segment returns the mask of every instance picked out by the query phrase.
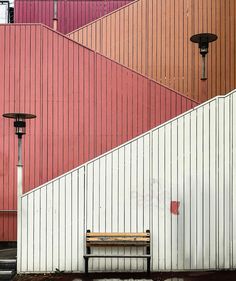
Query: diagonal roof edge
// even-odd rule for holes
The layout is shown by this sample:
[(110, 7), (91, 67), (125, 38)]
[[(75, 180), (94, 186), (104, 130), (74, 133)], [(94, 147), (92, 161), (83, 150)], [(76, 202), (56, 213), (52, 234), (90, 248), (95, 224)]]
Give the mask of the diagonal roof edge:
[[(188, 100), (193, 102), (197, 104), (200, 104), (199, 101), (193, 99), (159, 82), (139, 72), (120, 63), (115, 60), (108, 57), (102, 54), (101, 53), (89, 48), (78, 42), (72, 39), (66, 35), (57, 31), (46, 25), (41, 23), (15, 23), (13, 24), (0, 24), (0, 26), (40, 26), (45, 28), (53, 32), (76, 44), (92, 52), (101, 56), (110, 61), (115, 63), (136, 74), (140, 75), (140, 76), (145, 78), (154, 83), (159, 85), (164, 88), (170, 90), (178, 95), (188, 99)], [(139, 1), (141, 0), (136, 0)]]
[(235, 89), (230, 92), (224, 95), (222, 95), (216, 96), (209, 100), (185, 112), (157, 126), (150, 130), (149, 130), (142, 134), (118, 146), (94, 158), (75, 168), (51, 180), (27, 192), (21, 195), (21, 199), (22, 198), (33, 192), (38, 190), (44, 187), (49, 184), (54, 182), (59, 179), (66, 176), (79, 169), (86, 166), (91, 163), (101, 158), (102, 158), (110, 153), (120, 149), (121, 148), (149, 134), (154, 131), (163, 127), (170, 123), (174, 122), (174, 121), (179, 119), (192, 112), (197, 110), (205, 105), (217, 100), (224, 99), (230, 96), (231, 95), (236, 94), (236, 89)]

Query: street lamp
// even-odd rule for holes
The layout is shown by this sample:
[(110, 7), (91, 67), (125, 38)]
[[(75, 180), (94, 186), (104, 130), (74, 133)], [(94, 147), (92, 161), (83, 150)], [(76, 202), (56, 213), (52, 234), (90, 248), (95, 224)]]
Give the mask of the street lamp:
[(18, 154), (17, 173), (17, 191), (18, 199), (19, 199), (23, 192), (22, 185), (23, 165), (22, 164), (22, 137), (26, 132), (26, 119), (31, 119), (36, 118), (36, 115), (24, 113), (6, 113), (2, 115), (4, 116), (2, 117), (13, 119), (15, 119), (14, 124), (15, 129), (15, 133), (18, 137)]
[(200, 51), (200, 53), (202, 56), (202, 75), (201, 80), (205, 80), (207, 79), (205, 73), (205, 57), (208, 52), (209, 43), (217, 40), (217, 35), (209, 33), (199, 33), (201, 34), (196, 34), (192, 36), (191, 36), (190, 40), (194, 43), (198, 43)]
[[(21, 222), (21, 196), (23, 192), (22, 183), (23, 174), (22, 153), (22, 137), (26, 132), (26, 119), (32, 119), (36, 118), (36, 115), (24, 113), (5, 113), (2, 117), (13, 119), (15, 119), (14, 124), (15, 129), (15, 133), (18, 137), (18, 153), (17, 174), (17, 240), (20, 244), (21, 238), (20, 228)], [(20, 268), (19, 264), (20, 262), (21, 253), (21, 249), (18, 244), (17, 251), (17, 267)]]

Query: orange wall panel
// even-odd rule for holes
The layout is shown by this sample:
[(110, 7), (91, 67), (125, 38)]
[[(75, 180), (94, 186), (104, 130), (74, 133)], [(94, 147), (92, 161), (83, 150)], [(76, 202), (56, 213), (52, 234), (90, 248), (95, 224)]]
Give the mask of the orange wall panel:
[[(99, 19), (88, 25), (70, 33), (70, 37), (84, 45), (97, 51), (108, 57), (182, 93), (201, 102), (214, 96), (228, 92), (236, 87), (236, 34), (235, 30), (236, 6), (235, 0), (138, 0), (128, 5)], [(194, 33), (208, 32), (218, 34), (218, 40), (210, 44), (207, 60), (207, 74), (208, 80), (204, 81), (200, 80), (202, 63), (197, 44), (190, 43), (190, 38)], [(86, 38), (96, 38), (90, 41)]]

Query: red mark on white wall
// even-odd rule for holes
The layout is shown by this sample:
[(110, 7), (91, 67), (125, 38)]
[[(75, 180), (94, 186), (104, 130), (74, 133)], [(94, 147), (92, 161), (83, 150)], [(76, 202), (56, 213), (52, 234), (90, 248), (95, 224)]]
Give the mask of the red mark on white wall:
[(170, 209), (171, 213), (175, 215), (179, 215), (179, 211), (180, 203), (179, 201), (171, 201), (170, 204)]

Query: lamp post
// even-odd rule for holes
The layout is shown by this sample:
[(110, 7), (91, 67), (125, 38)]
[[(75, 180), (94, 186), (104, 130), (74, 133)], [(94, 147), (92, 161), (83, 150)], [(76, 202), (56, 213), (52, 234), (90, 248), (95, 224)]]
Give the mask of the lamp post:
[(209, 33), (199, 33), (201, 34), (196, 34), (192, 36), (191, 36), (190, 40), (194, 43), (198, 43), (200, 51), (200, 53), (202, 56), (202, 75), (201, 80), (205, 80), (207, 79), (205, 71), (205, 57), (208, 52), (209, 43), (217, 40), (217, 35)]
[(53, 11), (53, 29), (57, 31), (58, 27), (58, 18), (57, 13), (58, 7), (57, 9), (58, 1), (56, 0), (54, 0)]
[[(23, 188), (22, 184), (23, 180), (23, 173), (22, 152), (22, 136), (27, 133), (26, 132), (26, 119), (31, 119), (36, 118), (36, 115), (24, 113), (5, 113), (2, 117), (13, 119), (15, 119), (14, 124), (15, 129), (15, 133), (18, 137), (18, 152), (17, 173), (17, 240), (20, 244), (21, 236), (20, 230), (21, 222), (21, 196), (23, 192)], [(18, 244), (17, 249), (17, 268), (20, 268), (21, 249)]]
[(15, 119), (14, 124), (15, 129), (15, 133), (18, 137), (18, 154), (17, 173), (17, 190), (18, 200), (22, 193), (23, 193), (22, 182), (23, 169), (22, 160), (22, 137), (25, 133), (26, 135), (26, 119), (31, 119), (36, 118), (36, 115), (24, 113), (7, 113), (3, 114), (3, 117), (8, 118)]

